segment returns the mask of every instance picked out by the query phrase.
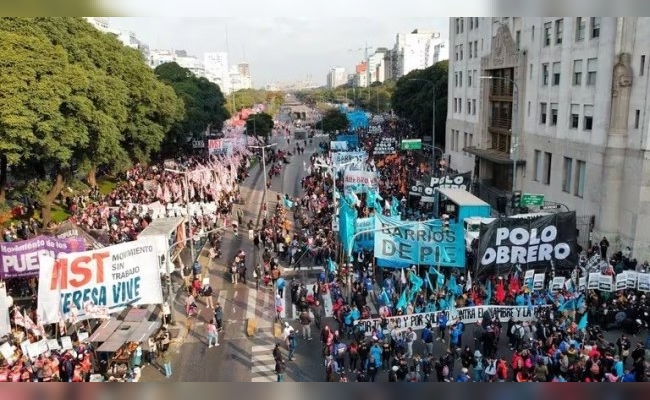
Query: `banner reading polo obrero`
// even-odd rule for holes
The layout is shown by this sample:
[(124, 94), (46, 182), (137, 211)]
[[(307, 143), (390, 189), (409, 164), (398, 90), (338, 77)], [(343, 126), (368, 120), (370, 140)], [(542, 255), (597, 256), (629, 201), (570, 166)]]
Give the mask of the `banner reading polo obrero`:
[(576, 219), (576, 212), (565, 212), (544, 216), (539, 216), (531, 218), (500, 218), (490, 223), (482, 225), (479, 238), (479, 254), (480, 266), (478, 270), (482, 274), (501, 274), (519, 265), (528, 269), (544, 269), (553, 265), (556, 270), (571, 270), (576, 266), (578, 261)]
[(375, 214), (375, 229), (379, 229), (375, 233), (374, 252), (375, 258), (399, 262), (403, 264), (428, 265), (443, 267), (451, 267), (464, 268), (466, 260), (463, 227), (461, 223), (450, 223), (448, 228), (445, 228), (442, 221), (438, 220), (419, 222), (415, 221), (411, 223), (393, 218)]
[(368, 171), (360, 171), (346, 170), (344, 174), (344, 188), (346, 191), (352, 191), (356, 193), (360, 193), (365, 192), (369, 189), (374, 189), (378, 188), (378, 178), (376, 172)]
[(411, 187), (409, 194), (413, 196), (421, 196), (420, 202), (435, 202), (435, 198), (434, 195), (436, 188), (456, 188), (468, 190), (470, 186), (471, 176), (471, 172), (467, 172), (465, 173), (457, 174), (440, 177), (425, 177), (419, 180), (416, 180)]
[(69, 254), (60, 254), (55, 258), (41, 254), (38, 297), (38, 310), (39, 322), (44, 324), (57, 323), (62, 320), (78, 321), (93, 318), (107, 318), (112, 313), (121, 311), (129, 305), (152, 304), (159, 304), (163, 302), (157, 254), (155, 250), (155, 243), (149, 239), (142, 239), (137, 241), (120, 244), (98, 250)]

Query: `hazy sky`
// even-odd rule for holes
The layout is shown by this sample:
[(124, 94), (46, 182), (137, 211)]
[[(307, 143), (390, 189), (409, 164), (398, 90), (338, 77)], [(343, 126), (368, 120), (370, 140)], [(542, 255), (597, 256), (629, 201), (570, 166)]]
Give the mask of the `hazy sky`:
[[(201, 58), (205, 51), (229, 51), (230, 65), (244, 60), (249, 62), (254, 86), (258, 87), (268, 83), (304, 80), (310, 75), (313, 82), (324, 84), (330, 67), (343, 66), (349, 71), (364, 58), (363, 46), (393, 48), (397, 33), (408, 32), (417, 29), (439, 31), (442, 38), (448, 39), (448, 18), (395, 16), (385, 5), (397, 6), (394, 0), (387, 3), (383, 0), (357, 0), (365, 6), (373, 8), (372, 17), (354, 17), (345, 15), (363, 15), (363, 12), (351, 12), (345, 1), (331, 0), (330, 4), (336, 12), (319, 13), (304, 17), (298, 16), (299, 12), (288, 13), (276, 12), (279, 16), (268, 13), (255, 12), (251, 17), (239, 16), (232, 12), (230, 17), (146, 17), (111, 18), (113, 27), (132, 31), (152, 49), (184, 50)], [(255, 10), (260, 0), (249, 0), (237, 3), (242, 6), (241, 13), (246, 13), (247, 9)], [(423, 12), (412, 11), (412, 14), (427, 15), (426, 10), (432, 8), (432, 4), (423, 6)], [(307, 8), (302, 11), (306, 15), (311, 13)], [(305, 5), (310, 2), (298, 2)], [(207, 15), (214, 14), (206, 11)]]

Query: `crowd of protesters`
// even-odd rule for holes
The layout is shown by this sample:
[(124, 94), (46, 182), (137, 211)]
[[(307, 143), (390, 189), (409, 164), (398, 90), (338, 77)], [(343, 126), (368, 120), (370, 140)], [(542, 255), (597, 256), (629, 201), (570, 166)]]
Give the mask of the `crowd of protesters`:
[[(649, 302), (642, 292), (627, 290), (612, 293), (590, 290), (579, 293), (573, 289), (531, 291), (519, 272), (477, 279), (456, 270), (447, 273), (441, 285), (414, 286), (408, 277), (412, 274), (424, 278), (428, 271), (415, 265), (404, 274), (399, 271), (373, 268), (373, 251), (354, 252), (354, 262), (343, 263), (334, 271), (323, 274), (310, 293), (309, 301), (300, 303), (301, 295), (296, 298), (299, 311), (320, 303), (323, 296), (331, 296), (333, 324), (319, 325), (326, 382), (362, 381), (416, 382), (423, 381), (454, 382), (556, 381), (561, 382), (638, 382), (646, 380), (646, 344), (634, 337), (643, 333), (648, 321)], [(398, 197), (402, 210), (411, 218), (426, 218), (427, 214), (421, 211), (422, 204), (410, 204), (408, 189), (412, 172), (428, 174), (430, 166), (419, 161), (416, 154), (408, 152), (372, 157), (372, 149), (379, 137), (378, 133), (397, 135), (410, 130), (403, 124), (384, 121), (381, 130), (358, 131), (362, 147), (370, 153), (368, 168), (375, 168), (380, 178), (379, 193), (383, 199)], [(535, 320), (528, 322), (512, 319), (504, 321), (487, 313), (479, 324), (466, 325), (442, 313), (435, 326), (429, 325), (419, 332), (399, 329), (391, 324), (390, 316), (447, 310), (482, 305), (510, 305), (527, 306), (535, 312)], [(338, 254), (338, 245), (330, 226), (333, 210), (330, 200), (335, 182), (327, 170), (319, 167), (322, 156), (313, 155), (311, 167), (302, 182), (305, 193), (299, 205), (307, 207), (324, 237), (329, 237), (327, 257)], [(365, 333), (356, 321), (370, 317), (370, 302), (376, 305), (382, 320), (381, 328)], [(400, 304), (400, 294), (406, 289), (417, 290), (405, 304)], [(373, 211), (361, 203), (357, 210), (360, 217), (371, 216)], [(290, 350), (296, 334), (289, 325), (285, 337)], [(565, 278), (576, 280), (584, 271), (577, 268)], [(292, 283), (305, 293), (303, 282)], [(283, 359), (276, 370), (283, 372)], [(554, 278), (551, 271), (546, 280)], [(345, 279), (350, 271), (352, 279)], [(322, 257), (317, 262), (327, 263)]]

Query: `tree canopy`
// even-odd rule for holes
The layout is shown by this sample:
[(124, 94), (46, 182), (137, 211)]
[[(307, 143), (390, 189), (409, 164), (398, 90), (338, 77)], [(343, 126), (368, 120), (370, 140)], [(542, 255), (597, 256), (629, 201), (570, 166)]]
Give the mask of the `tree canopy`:
[(226, 108), (232, 113), (239, 111), (245, 108), (251, 108), (255, 105), (260, 104), (264, 104), (266, 108), (265, 112), (270, 115), (276, 115), (284, 101), (284, 93), (276, 91), (270, 91), (254, 89), (244, 89), (234, 92), (228, 96)]
[(114, 171), (124, 170), (134, 162), (147, 161), (159, 150), (166, 133), (184, 115), (183, 104), (171, 87), (158, 80), (139, 51), (125, 47), (114, 37), (100, 32), (81, 18), (31, 18), (7, 17), (0, 19), (0, 83), (2, 90), (0, 101), (0, 201), (4, 201), (7, 170), (10, 165), (12, 175), (22, 186), (24, 193), (40, 203), (43, 222), (49, 222), (52, 203), (65, 187), (72, 183), (82, 174), (93, 185), (97, 168), (104, 167)]
[(231, 116), (224, 106), (225, 102), (224, 97), (218, 85), (214, 84), (203, 77), (197, 77), (188, 69), (182, 67), (174, 62), (159, 65), (154, 71), (159, 80), (170, 85), (179, 97), (183, 100), (185, 109), (184, 118), (173, 125), (163, 144), (163, 150), (175, 153), (180, 148), (191, 148), (191, 140), (200, 138), (201, 134), (209, 127), (213, 130), (221, 130), (224, 122)]
[(301, 91), (295, 94), (302, 101), (323, 111), (329, 108), (328, 104), (342, 104), (346, 103), (370, 112), (376, 114), (384, 113), (391, 110), (390, 100), (395, 87), (395, 83), (391, 81), (382, 83), (376, 82), (365, 88), (352, 87), (345, 85), (335, 88), (320, 88)]
[(272, 116), (266, 113), (262, 112), (262, 113), (251, 114), (246, 121), (246, 133), (250, 136), (254, 136), (258, 138), (263, 140), (264, 142), (268, 142), (268, 139), (273, 129), (274, 125), (274, 121)]
[(409, 121), (422, 136), (431, 135), (432, 129), (432, 117), (433, 99), (435, 95), (435, 134), (434, 143), (444, 146), (447, 114), (448, 72), (448, 61), (441, 61), (425, 69), (413, 71), (398, 80), (392, 98), (393, 109), (398, 116)]
[(349, 121), (346, 115), (338, 109), (334, 108), (331, 108), (324, 112), (323, 119), (315, 124), (315, 128), (321, 128), (324, 133), (332, 133), (337, 131), (341, 132), (347, 130), (349, 126)]

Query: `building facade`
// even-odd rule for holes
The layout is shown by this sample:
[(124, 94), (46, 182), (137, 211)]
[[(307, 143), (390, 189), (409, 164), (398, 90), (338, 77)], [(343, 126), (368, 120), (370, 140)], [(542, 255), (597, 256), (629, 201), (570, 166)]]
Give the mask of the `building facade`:
[(232, 86), (230, 76), (231, 71), (230, 70), (228, 60), (228, 53), (224, 52), (205, 52), (203, 61), (207, 79), (218, 85), (224, 94), (230, 94), (232, 91)]
[(498, 196), (511, 196), (514, 169), (516, 191), (544, 194), (546, 200), (563, 204), (581, 216), (592, 217), (589, 225), (579, 226), (579, 244), (588, 245), (590, 230), (596, 243), (605, 235), (616, 250), (630, 247), (633, 256), (640, 260), (650, 259), (650, 230), (644, 229), (650, 221), (650, 118), (647, 98), (650, 93), (647, 59), (650, 55), (650, 17), (578, 17), (556, 18), (524, 17), (520, 18), (451, 18), (450, 23), (450, 42), (454, 52), (450, 60), (446, 149), (451, 156), (451, 167), (463, 171), (472, 170), (478, 195), (494, 205)]
[(334, 67), (330, 69), (330, 70), (327, 76), (327, 88), (335, 88), (342, 85), (347, 84), (347, 75), (344, 67)]
[(418, 69), (424, 69), (434, 64), (445, 59), (440, 57), (448, 57), (448, 53), (440, 52), (448, 46), (441, 46), (442, 41), (438, 32), (427, 31), (416, 29), (409, 33), (397, 33), (396, 42), (393, 49), (392, 72), (392, 79), (398, 79), (412, 71)]

